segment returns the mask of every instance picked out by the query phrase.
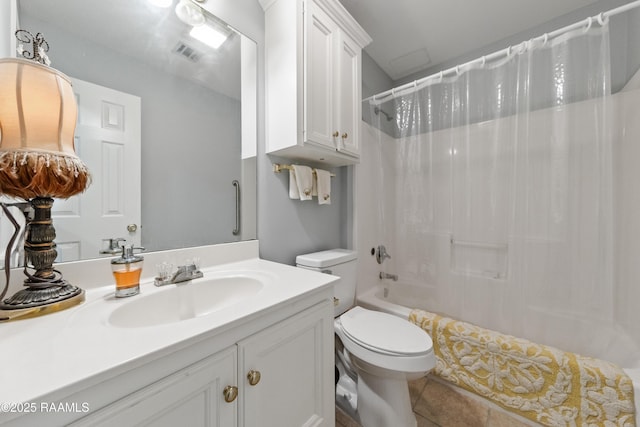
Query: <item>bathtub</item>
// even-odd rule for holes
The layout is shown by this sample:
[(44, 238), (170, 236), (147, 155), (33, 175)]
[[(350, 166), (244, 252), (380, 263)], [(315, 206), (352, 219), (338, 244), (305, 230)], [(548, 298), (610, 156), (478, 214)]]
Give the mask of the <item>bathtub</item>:
[[(365, 308), (385, 312), (408, 320), (410, 312), (414, 308), (421, 308), (426, 309), (428, 306), (428, 301), (423, 301), (416, 295), (404, 295), (400, 292), (389, 293), (384, 287), (380, 285), (357, 295), (357, 304)], [(633, 382), (637, 425), (640, 425), (640, 368), (635, 367), (633, 368), (622, 368)], [(394, 284), (394, 288), (402, 291), (402, 285), (398, 285)], [(411, 287), (406, 287), (407, 293), (411, 294)], [(407, 307), (408, 304), (418, 305), (416, 307)]]

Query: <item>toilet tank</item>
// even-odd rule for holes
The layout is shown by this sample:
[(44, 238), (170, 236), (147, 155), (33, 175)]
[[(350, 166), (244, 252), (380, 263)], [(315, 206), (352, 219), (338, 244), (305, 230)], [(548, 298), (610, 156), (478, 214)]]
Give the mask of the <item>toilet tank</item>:
[(334, 283), (334, 297), (338, 299), (337, 305), (335, 307), (335, 317), (339, 316), (353, 306), (355, 301), (357, 265), (357, 252), (345, 249), (332, 249), (296, 256), (296, 264), (298, 267), (334, 275), (341, 278)]

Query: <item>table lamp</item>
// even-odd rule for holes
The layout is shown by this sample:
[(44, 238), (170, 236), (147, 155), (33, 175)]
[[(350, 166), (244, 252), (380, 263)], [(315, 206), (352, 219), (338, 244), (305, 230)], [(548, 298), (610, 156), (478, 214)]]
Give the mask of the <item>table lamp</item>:
[[(20, 42), (18, 52), (23, 58), (0, 58), (0, 194), (28, 201), (33, 209), (33, 217), (28, 219), (24, 248), (25, 252), (25, 287), (9, 298), (0, 297), (0, 309), (7, 313), (13, 310), (26, 310), (29, 317), (69, 307), (84, 301), (84, 291), (63, 279), (61, 274), (52, 265), (57, 256), (54, 227), (50, 216), (54, 198), (67, 198), (82, 192), (90, 183), (90, 176), (87, 168), (75, 153), (74, 137), (77, 115), (77, 105), (69, 78), (62, 73), (48, 66), (48, 45), (40, 33), (35, 36), (25, 30), (17, 30), (16, 36)], [(23, 43), (30, 43), (33, 51), (25, 50)]]

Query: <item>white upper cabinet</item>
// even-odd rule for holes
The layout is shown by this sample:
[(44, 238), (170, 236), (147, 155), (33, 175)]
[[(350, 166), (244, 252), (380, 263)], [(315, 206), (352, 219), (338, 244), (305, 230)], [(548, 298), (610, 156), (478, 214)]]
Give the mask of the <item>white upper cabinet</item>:
[(266, 152), (280, 156), (303, 160), (311, 160), (335, 166), (357, 163), (359, 156), (359, 122), (361, 118), (361, 50), (372, 40), (337, 0), (260, 0), (265, 11), (266, 77)]

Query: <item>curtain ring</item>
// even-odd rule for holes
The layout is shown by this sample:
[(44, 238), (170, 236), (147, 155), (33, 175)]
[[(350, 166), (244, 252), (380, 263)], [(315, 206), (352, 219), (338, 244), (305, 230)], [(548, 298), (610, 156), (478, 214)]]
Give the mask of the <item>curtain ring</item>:
[(455, 68), (455, 71), (458, 76), (462, 75), (461, 74), (460, 70), (460, 66), (458, 64)]
[(589, 31), (592, 25), (593, 21), (592, 17), (589, 17), (587, 20), (587, 25), (583, 32), (585, 33)]
[(608, 20), (608, 17), (609, 16), (605, 17), (603, 12), (601, 12), (597, 17), (597, 21), (600, 26), (604, 26), (607, 24)]
[(522, 54), (527, 51), (527, 41), (524, 41), (517, 46), (518, 48), (517, 54), (521, 55)]
[(481, 65), (484, 67), (486, 64), (486, 56), (482, 56), (482, 60)]
[(543, 46), (545, 46), (548, 42), (548, 33), (545, 33), (543, 36)]
[(444, 77), (444, 75), (443, 71), (440, 71), (439, 74), (439, 79), (442, 81)]

